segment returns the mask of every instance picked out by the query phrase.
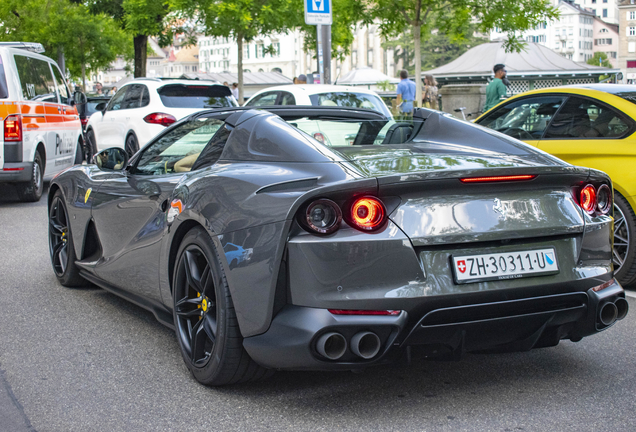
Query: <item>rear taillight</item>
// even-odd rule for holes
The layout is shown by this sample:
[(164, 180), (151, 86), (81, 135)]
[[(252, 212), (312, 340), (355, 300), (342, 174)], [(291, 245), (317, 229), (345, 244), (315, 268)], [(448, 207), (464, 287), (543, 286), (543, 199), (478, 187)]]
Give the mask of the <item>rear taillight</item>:
[(594, 213), (596, 206), (596, 191), (593, 185), (587, 185), (581, 190), (580, 194), (580, 198), (579, 205), (584, 211), (590, 215)]
[(142, 119), (147, 123), (154, 124), (159, 124), (166, 127), (176, 122), (178, 120), (174, 116), (164, 113), (150, 113)]
[(338, 205), (333, 201), (326, 199), (320, 199), (313, 202), (307, 207), (302, 223), (307, 229), (313, 232), (321, 234), (328, 234), (334, 232), (339, 228), (342, 218), (342, 214)]
[(86, 126), (88, 122), (89, 119), (87, 118), (82, 118), (84, 119), (80, 119), (82, 126)]
[(608, 185), (604, 184), (605, 185), (600, 186), (598, 190), (596, 196), (597, 206), (597, 211), (602, 214), (608, 214), (612, 207), (612, 194), (611, 190)]
[(320, 142), (324, 144), (325, 142), (325, 138), (323, 134), (319, 132), (317, 132), (313, 134), (314, 139), (315, 139)]
[(16, 114), (7, 116), (4, 122), (4, 141), (7, 142), (8, 141), (13, 142), (18, 141), (22, 141), (22, 119), (20, 114)]
[(509, 175), (505, 176), (484, 176), (478, 177), (460, 178), (460, 181), (464, 183), (471, 183), (494, 182), (516, 181), (533, 180), (537, 175)]
[(388, 316), (395, 316), (400, 314), (402, 310), (350, 310), (332, 309), (328, 309), (331, 314), (336, 315), (366, 315), (383, 316), (381, 315)]
[(366, 196), (355, 200), (351, 206), (349, 218), (349, 222), (355, 227), (365, 231), (372, 231), (378, 229), (383, 226), (386, 220), (386, 212), (383, 203), (378, 199), (374, 197), (370, 197)]

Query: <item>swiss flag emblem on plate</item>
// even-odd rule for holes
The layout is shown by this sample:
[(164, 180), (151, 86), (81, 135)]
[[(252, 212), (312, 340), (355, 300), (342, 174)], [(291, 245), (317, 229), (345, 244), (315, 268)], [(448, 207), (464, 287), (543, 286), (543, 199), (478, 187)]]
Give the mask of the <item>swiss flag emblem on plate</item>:
[(467, 269), (466, 265), (465, 260), (458, 260), (456, 264), (457, 268), (461, 273), (465, 273), (466, 269)]

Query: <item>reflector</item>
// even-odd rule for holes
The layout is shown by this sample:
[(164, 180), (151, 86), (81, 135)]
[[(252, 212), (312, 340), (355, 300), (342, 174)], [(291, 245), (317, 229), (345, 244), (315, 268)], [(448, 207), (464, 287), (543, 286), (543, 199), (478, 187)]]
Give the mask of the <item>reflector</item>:
[(348, 310), (332, 309), (328, 309), (331, 314), (338, 315), (388, 315), (393, 316), (401, 314), (401, 310)]

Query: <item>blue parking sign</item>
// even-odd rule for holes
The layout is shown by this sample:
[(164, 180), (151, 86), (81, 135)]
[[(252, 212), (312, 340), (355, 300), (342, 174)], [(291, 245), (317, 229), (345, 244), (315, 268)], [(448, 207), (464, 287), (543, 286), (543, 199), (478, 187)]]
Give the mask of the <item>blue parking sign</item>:
[(332, 25), (331, 0), (305, 0), (305, 20), (306, 24), (313, 25), (321, 24), (326, 25)]

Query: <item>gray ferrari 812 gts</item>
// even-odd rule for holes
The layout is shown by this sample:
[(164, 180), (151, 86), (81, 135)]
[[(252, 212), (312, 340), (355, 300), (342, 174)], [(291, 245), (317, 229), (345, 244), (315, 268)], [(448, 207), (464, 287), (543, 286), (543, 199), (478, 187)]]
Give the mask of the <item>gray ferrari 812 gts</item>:
[(54, 272), (63, 286), (82, 286), (90, 282), (152, 311), (159, 321), (174, 329), (185, 363), (197, 380), (206, 385), (222, 385), (264, 378), (273, 370), (356, 370), (397, 360), (410, 347), (420, 349), (425, 357), (456, 359), (471, 351), (521, 351), (557, 345), (561, 339), (575, 341), (604, 330), (628, 314), (623, 288), (614, 280), (612, 264), (612, 185), (609, 177), (602, 172), (570, 165), (510, 137), (430, 110), (417, 110), (411, 120), (396, 122), (374, 111), (348, 108), (293, 106), (258, 110), (242, 108), (199, 112), (169, 127), (129, 159), (120, 148), (107, 149), (95, 155), (95, 164), (74, 166), (51, 181), (48, 204), (50, 253)]

